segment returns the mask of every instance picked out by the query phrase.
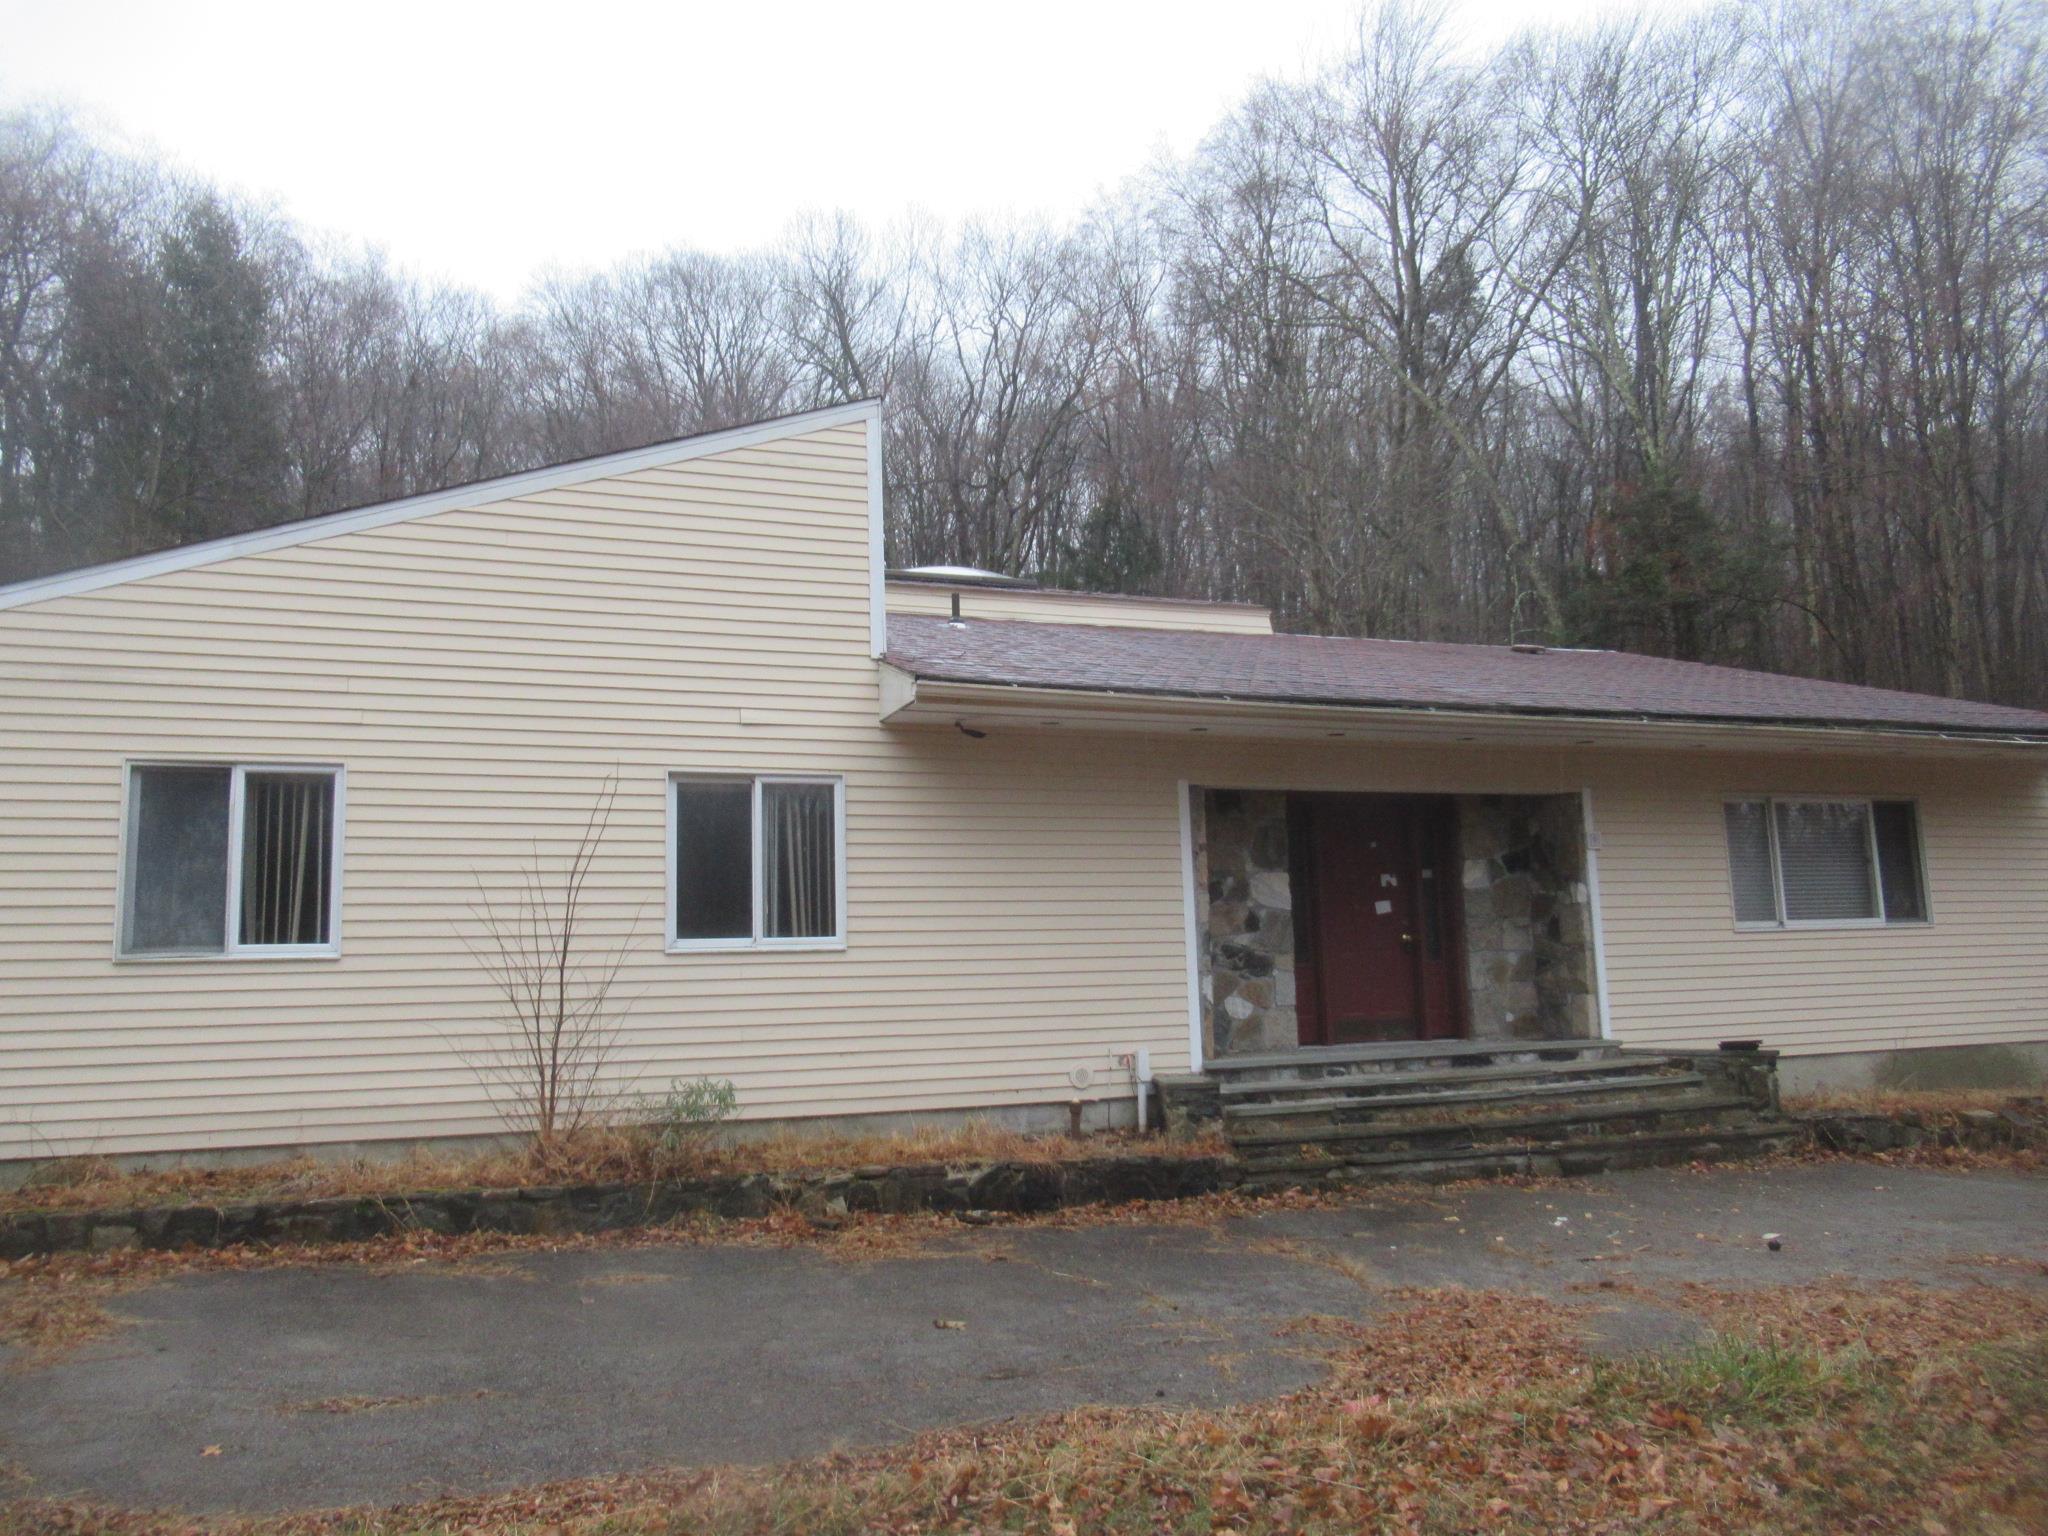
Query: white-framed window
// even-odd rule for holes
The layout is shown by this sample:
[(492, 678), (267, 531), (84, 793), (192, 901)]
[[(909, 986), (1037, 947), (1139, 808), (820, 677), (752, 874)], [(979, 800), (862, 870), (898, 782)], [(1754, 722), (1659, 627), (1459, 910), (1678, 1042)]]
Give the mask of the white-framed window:
[(676, 773), (669, 778), (667, 936), (670, 951), (842, 948), (845, 942), (844, 782), (837, 776), (790, 774), (733, 775)]
[(329, 764), (139, 761), (126, 764), (117, 955), (125, 960), (213, 957), (296, 958), (339, 955), (345, 770)]
[(1923, 924), (1930, 921), (1917, 808), (1913, 801), (1827, 797), (1746, 797), (1723, 803), (1735, 924), (1742, 929)]

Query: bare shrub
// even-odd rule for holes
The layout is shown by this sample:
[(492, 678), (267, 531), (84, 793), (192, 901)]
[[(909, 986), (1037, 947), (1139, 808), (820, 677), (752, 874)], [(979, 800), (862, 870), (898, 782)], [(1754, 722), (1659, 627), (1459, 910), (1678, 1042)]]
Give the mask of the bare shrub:
[(477, 875), (478, 899), (471, 907), (482, 931), (464, 940), (500, 994), (497, 1033), (483, 1044), (459, 1047), (510, 1129), (529, 1138), (544, 1159), (569, 1138), (609, 1120), (622, 1105), (629, 1086), (610, 1071), (628, 1004), (617, 1001), (617, 985), (634, 925), (614, 945), (593, 946), (586, 895), (592, 869), (616, 800), (618, 783), (614, 773), (601, 788), (567, 859), (552, 858), (536, 843), (513, 892), (494, 891)]

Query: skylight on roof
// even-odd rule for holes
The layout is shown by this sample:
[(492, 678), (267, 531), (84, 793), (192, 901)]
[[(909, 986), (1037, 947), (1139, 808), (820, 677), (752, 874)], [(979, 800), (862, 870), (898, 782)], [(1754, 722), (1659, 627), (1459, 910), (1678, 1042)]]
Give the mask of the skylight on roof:
[(890, 569), (888, 578), (915, 581), (1012, 587), (1031, 587), (1037, 584), (1029, 580), (985, 569), (961, 565), (934, 564)]

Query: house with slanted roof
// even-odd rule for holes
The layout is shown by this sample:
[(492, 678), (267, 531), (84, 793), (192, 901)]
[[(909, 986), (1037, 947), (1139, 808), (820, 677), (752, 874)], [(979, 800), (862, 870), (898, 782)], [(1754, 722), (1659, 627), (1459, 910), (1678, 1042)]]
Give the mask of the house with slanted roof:
[(472, 1059), (505, 1007), (477, 953), (478, 903), (588, 840), (579, 939), (616, 959), (620, 1017), (608, 1067), (622, 1085), (728, 1078), (754, 1121), (981, 1115), (1026, 1124), (1222, 1111), (1241, 1146), (1267, 1159), (1557, 1164), (1626, 1136), (1663, 1156), (1742, 1147), (1772, 1135), (1770, 1066), (1802, 1084), (1966, 1064), (2026, 1075), (2048, 1052), (2048, 714), (1625, 654), (1279, 635), (1256, 606), (1052, 591), (970, 569), (885, 569), (878, 407), (861, 403), (367, 507), (0, 589), (0, 1159), (392, 1144), (497, 1132), (503, 1119)]

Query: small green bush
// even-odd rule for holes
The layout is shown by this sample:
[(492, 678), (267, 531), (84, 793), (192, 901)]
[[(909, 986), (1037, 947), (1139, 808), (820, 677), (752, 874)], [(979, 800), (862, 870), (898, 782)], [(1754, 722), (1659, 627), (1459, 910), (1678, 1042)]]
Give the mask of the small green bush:
[(653, 1104), (649, 1125), (660, 1151), (671, 1156), (684, 1153), (701, 1144), (717, 1126), (734, 1115), (738, 1107), (738, 1093), (730, 1080), (699, 1078), (672, 1080), (667, 1094)]

